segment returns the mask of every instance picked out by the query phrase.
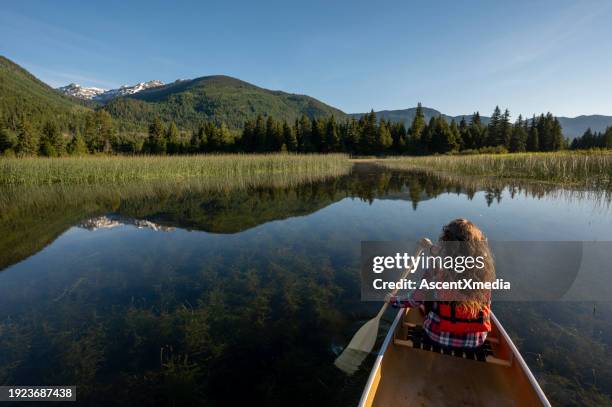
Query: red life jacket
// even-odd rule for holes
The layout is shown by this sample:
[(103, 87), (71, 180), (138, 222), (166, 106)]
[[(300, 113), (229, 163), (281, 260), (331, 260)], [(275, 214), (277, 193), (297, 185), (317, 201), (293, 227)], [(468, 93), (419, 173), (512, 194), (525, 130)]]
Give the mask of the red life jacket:
[(429, 309), (438, 316), (440, 321), (439, 328), (441, 332), (449, 332), (455, 334), (461, 334), (481, 332), (491, 332), (490, 309), (490, 305), (486, 305), (475, 317), (467, 308), (452, 302), (437, 302)]

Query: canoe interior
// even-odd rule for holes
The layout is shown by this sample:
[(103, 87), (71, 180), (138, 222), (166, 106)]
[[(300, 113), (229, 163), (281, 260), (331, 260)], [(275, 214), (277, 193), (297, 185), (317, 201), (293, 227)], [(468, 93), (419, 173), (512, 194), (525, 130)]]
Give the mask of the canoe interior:
[[(530, 382), (528, 374), (521, 365), (498, 327), (494, 324), (490, 337), (497, 338), (496, 355), (512, 362), (510, 367), (464, 359), (394, 344), (393, 339), (386, 341), (387, 346), (380, 360), (380, 364), (375, 366), (361, 404), (368, 407), (406, 406), (538, 406), (547, 405), (538, 394), (539, 389)], [(392, 329), (402, 330), (405, 322), (418, 324), (422, 323), (422, 316), (419, 309), (409, 309), (400, 311)]]

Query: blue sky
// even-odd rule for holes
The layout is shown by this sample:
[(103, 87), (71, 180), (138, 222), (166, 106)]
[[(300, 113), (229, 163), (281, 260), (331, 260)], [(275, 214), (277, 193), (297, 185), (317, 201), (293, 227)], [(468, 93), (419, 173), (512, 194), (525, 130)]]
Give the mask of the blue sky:
[(558, 115), (612, 114), (612, 2), (533, 1), (529, 2), (473, 1), (434, 2), (318, 1), (173, 2), (137, 1), (30, 1), (4, 1), (0, 10), (0, 53), (15, 61), (52, 86), (76, 82), (86, 86), (112, 87), (154, 79), (170, 81), (214, 74), (231, 75), (263, 87), (310, 95), (348, 112), (414, 107), (418, 101), (449, 114), (458, 115), (478, 110), (488, 115), (496, 104), (509, 108), (513, 115), (550, 111)]

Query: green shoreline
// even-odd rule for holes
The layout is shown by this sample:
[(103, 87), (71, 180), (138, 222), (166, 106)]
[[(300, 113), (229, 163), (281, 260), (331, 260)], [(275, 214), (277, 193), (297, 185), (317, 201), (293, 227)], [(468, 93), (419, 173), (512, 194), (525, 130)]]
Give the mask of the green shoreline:
[(612, 190), (612, 152), (605, 151), (566, 152), (470, 155), (466, 156), (456, 155), (413, 157), (374, 159), (372, 163), (396, 170), (413, 170), (424, 171), (439, 175), (448, 175), (485, 178), (497, 178), (519, 180), (573, 187), (583, 187), (608, 190)]
[(276, 180), (282, 183), (290, 182), (292, 178), (297, 177), (302, 181), (309, 178), (318, 179), (324, 176), (334, 176), (346, 173), (351, 165), (347, 155), (341, 154), (320, 155), (316, 154), (303, 155), (284, 153), (278, 154), (230, 154), (179, 156), (100, 156), (49, 158), (10, 158), (0, 159), (0, 186), (15, 185), (47, 185), (52, 184), (73, 185), (122, 184), (145, 181), (168, 181), (172, 182), (192, 180), (220, 186), (240, 186), (254, 182)]

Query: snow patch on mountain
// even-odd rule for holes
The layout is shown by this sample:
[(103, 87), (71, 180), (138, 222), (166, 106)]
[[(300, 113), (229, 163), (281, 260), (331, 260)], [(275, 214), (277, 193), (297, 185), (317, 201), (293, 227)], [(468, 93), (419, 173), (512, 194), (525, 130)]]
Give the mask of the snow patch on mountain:
[(58, 88), (57, 90), (64, 94), (82, 99), (90, 100), (91, 99), (108, 91), (102, 88), (92, 87), (83, 87), (75, 83), (71, 83), (63, 87)]
[(146, 82), (141, 82), (133, 86), (124, 85), (117, 89), (106, 90), (104, 89), (93, 87), (83, 87), (77, 84), (73, 83), (66, 86), (58, 88), (57, 90), (64, 94), (76, 97), (81, 99), (101, 101), (106, 101), (118, 97), (130, 95), (140, 92), (144, 90), (165, 85), (164, 83), (158, 80), (153, 80)]
[(153, 80), (151, 81), (138, 83), (138, 84), (131, 86), (124, 85), (117, 89), (109, 90), (97, 96), (93, 99), (102, 101), (112, 99), (116, 97), (131, 95), (147, 89), (162, 86), (165, 84), (158, 80)]

